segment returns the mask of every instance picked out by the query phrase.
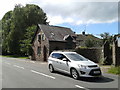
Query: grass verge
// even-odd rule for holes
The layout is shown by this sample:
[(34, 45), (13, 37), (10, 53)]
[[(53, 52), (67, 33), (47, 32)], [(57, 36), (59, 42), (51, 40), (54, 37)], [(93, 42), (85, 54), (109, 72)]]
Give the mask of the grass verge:
[(0, 55), (0, 56), (5, 57), (10, 57), (15, 58), (26, 59), (30, 59), (27, 57), (23, 56), (11, 55)]
[(116, 67), (114, 67), (112, 66), (108, 71), (108, 73), (117, 74), (115, 75), (120, 75), (120, 66)]

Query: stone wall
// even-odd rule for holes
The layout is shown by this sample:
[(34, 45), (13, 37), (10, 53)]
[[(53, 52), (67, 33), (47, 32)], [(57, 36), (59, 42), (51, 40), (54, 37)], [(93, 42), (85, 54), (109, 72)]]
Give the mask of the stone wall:
[(103, 49), (101, 48), (77, 48), (75, 51), (79, 54), (91, 60), (92, 61), (96, 62), (94, 63), (99, 63), (100, 61), (103, 57)]
[(113, 63), (112, 58), (112, 49), (109, 42), (107, 41), (106, 41), (103, 46), (103, 48), (104, 54), (103, 52), (104, 58), (104, 64), (109, 65), (111, 65)]
[(116, 53), (117, 55), (116, 54), (117, 61), (117, 65), (120, 66), (120, 47), (117, 47), (117, 51)]
[(113, 46), (112, 56), (113, 58), (113, 65), (118, 66), (120, 66), (120, 46), (119, 48), (117, 42), (116, 37), (114, 37)]
[(55, 50), (61, 50), (65, 49), (66, 43), (67, 42), (61, 42), (53, 41), (49, 41), (49, 45), (50, 53)]

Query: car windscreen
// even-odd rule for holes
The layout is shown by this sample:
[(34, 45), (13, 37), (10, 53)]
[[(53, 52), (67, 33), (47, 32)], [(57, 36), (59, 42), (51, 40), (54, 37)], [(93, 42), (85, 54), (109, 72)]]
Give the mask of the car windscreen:
[(65, 55), (70, 59), (76, 61), (86, 61), (88, 60), (84, 57), (76, 53), (66, 53)]

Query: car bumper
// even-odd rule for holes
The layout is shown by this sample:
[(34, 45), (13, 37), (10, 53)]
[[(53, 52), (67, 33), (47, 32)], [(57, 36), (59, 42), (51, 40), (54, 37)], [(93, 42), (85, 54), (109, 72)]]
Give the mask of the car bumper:
[(80, 77), (101, 77), (102, 76), (102, 72), (101, 72), (100, 68), (96, 68), (94, 69), (88, 69), (84, 70), (86, 69), (82, 70), (83, 69), (79, 70), (79, 72)]

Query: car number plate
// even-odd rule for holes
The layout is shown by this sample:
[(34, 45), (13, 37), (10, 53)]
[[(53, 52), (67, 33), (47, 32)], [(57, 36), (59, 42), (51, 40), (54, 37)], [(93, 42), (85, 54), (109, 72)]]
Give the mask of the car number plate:
[(94, 71), (95, 75), (97, 73), (100, 73), (100, 71)]

